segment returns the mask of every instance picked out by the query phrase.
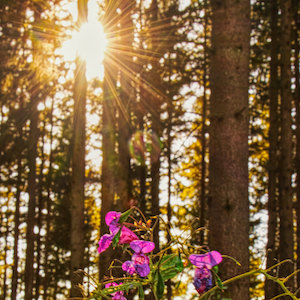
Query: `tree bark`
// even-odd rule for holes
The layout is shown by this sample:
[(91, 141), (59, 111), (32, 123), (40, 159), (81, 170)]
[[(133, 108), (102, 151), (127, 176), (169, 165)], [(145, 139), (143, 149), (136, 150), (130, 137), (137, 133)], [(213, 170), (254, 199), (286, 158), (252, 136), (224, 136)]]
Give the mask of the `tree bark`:
[[(22, 189), (22, 174), (23, 170), (22, 163), (22, 154), (20, 151), (17, 163), (18, 166), (17, 171), (18, 169), (17, 182), (17, 189), (15, 198), (16, 200), (15, 206), (14, 227), (14, 241), (13, 258), (13, 262), (12, 285), (11, 300), (16, 300), (18, 284), (18, 280), (19, 252), (18, 254), (19, 248), (19, 236), (20, 232), (19, 228), (20, 224), (20, 197)], [(20, 145), (21, 147), (22, 139), (22, 130), (19, 125), (18, 127), (19, 139)]]
[[(291, 67), (290, 63), (291, 55), (291, 25), (292, 21), (291, 8), (291, 0), (281, 0), (280, 4), (281, 12), (281, 62), (280, 60), (281, 68), (281, 128), (280, 149), (281, 153), (279, 171), (279, 216), (280, 220), (279, 233), (280, 237), (279, 250), (279, 257), (280, 261), (287, 259), (293, 259), (294, 250), (293, 233), (293, 195), (291, 178), (293, 173), (292, 140), (292, 118), (291, 113), (292, 105), (291, 82)], [(280, 266), (279, 273), (280, 277), (285, 277), (293, 272), (294, 268), (293, 263), (286, 263)], [(290, 280), (288, 284), (293, 285), (292, 280)]]
[[(296, 207), (297, 229), (297, 253), (300, 254), (300, 101), (299, 68), (299, 58), (298, 54), (300, 49), (298, 41), (299, 41), (299, 35), (297, 29), (299, 24), (298, 17), (299, 2), (294, 0), (294, 7), (293, 11), (295, 12), (295, 31), (294, 29), (295, 34), (294, 38), (295, 44), (295, 59), (294, 63), (295, 69), (295, 83), (296, 81), (295, 94), (296, 118), (296, 165)], [(300, 271), (297, 275), (297, 284), (298, 282), (297, 288), (299, 291), (300, 287)], [(300, 255), (297, 255), (297, 269), (300, 269)], [(297, 296), (299, 297), (299, 293)]]
[[(278, 188), (278, 155), (277, 157), (278, 149), (278, 103), (278, 35), (278, 7), (277, 0), (272, 0), (270, 3), (271, 23), (271, 46), (270, 79), (269, 91), (270, 105), (270, 111), (269, 144), (268, 180), (268, 239), (266, 249), (267, 260), (266, 267), (269, 268), (277, 262), (278, 256), (278, 242), (276, 238), (278, 230)], [(266, 299), (270, 299), (276, 296), (278, 290), (277, 285), (272, 281), (266, 279), (265, 286), (265, 295)]]
[[(104, 63), (105, 73), (103, 87), (103, 103), (102, 126), (102, 158), (101, 183), (101, 196), (102, 200), (101, 205), (100, 236), (104, 235), (108, 230), (105, 221), (105, 217), (107, 213), (114, 208), (114, 203), (116, 191), (115, 174), (116, 165), (115, 140), (115, 121), (114, 94), (115, 94), (117, 70), (112, 66), (110, 64), (107, 58), (104, 58)], [(99, 261), (99, 275), (100, 279), (103, 279), (104, 275), (107, 275), (108, 268), (111, 262), (112, 254), (111, 247), (104, 252), (100, 254)]]
[(130, 206), (130, 199), (132, 195), (131, 187), (132, 189), (131, 179), (130, 156), (128, 142), (130, 138), (131, 120), (131, 116), (130, 112), (132, 103), (135, 99), (135, 91), (133, 85), (132, 76), (128, 76), (128, 73), (133, 71), (133, 45), (132, 47), (133, 39), (133, 26), (131, 17), (134, 1), (128, 1), (122, 0), (119, 7), (121, 11), (120, 18), (120, 48), (124, 50), (119, 53), (118, 61), (120, 66), (120, 100), (118, 103), (118, 157), (119, 161), (118, 168), (118, 193), (119, 201), (118, 206), (120, 211), (127, 210)]
[[(207, 1), (205, 1), (204, 6), (205, 11), (204, 24), (204, 49), (203, 74), (202, 78), (203, 86), (203, 98), (202, 109), (201, 132), (201, 171), (200, 194), (200, 199), (199, 203), (200, 211), (199, 215), (200, 223), (200, 228), (205, 228), (207, 224), (207, 186), (206, 182), (207, 176), (207, 143), (207, 139), (206, 135), (207, 131), (207, 126), (206, 124), (207, 120), (207, 116), (208, 98), (206, 94), (207, 90), (208, 65), (207, 49), (208, 45), (208, 38), (207, 34), (208, 30), (208, 16)], [(200, 245), (202, 245), (206, 242), (206, 231), (204, 230), (199, 231), (200, 237)]]
[[(249, 63), (250, 19), (250, 1), (220, 0), (212, 0), (212, 37), (211, 70), (210, 137), (210, 176), (209, 223), (209, 245), (212, 249), (233, 257), (241, 263), (241, 268), (228, 259), (224, 259), (220, 271), (221, 278), (225, 279), (247, 271), (249, 266), (249, 213), (248, 190), (248, 85)], [(234, 282), (226, 292), (232, 300), (249, 299), (249, 279)]]
[(35, 217), (36, 199), (36, 163), (37, 149), (36, 151), (38, 136), (38, 119), (37, 102), (36, 95), (32, 95), (31, 105), (30, 130), (29, 138), (28, 143), (28, 164), (29, 168), (28, 187), (29, 198), (27, 218), (26, 243), (27, 244), (26, 251), (25, 276), (25, 300), (32, 300), (33, 281), (33, 277), (34, 271), (33, 272), (34, 252), (34, 243), (35, 239), (34, 232), (34, 226), (36, 221)]
[[(71, 236), (70, 240), (71, 244), (71, 262), (70, 273), (71, 285), (70, 297), (78, 297), (82, 296), (81, 290), (77, 286), (83, 282), (83, 272), (76, 272), (76, 271), (84, 268), (84, 196), (85, 174), (85, 143), (86, 105), (86, 91), (87, 87), (86, 76), (86, 64), (80, 57), (76, 57), (76, 66), (74, 88), (74, 110), (72, 150), (72, 163), (71, 186), (71, 205), (70, 209), (71, 215)], [(78, 23), (81, 24), (87, 21), (87, 0), (78, 0)]]

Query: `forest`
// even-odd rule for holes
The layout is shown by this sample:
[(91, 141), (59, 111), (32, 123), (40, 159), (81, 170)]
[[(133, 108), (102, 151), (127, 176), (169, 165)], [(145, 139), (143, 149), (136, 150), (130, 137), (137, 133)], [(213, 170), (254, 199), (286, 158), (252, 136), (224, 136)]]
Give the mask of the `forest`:
[(101, 299), (140, 300), (218, 299), (222, 300), (273, 299), (300, 299), (300, 101), (299, 78), (300, 4), (296, 0), (0, 0), (0, 296), (1, 300)]

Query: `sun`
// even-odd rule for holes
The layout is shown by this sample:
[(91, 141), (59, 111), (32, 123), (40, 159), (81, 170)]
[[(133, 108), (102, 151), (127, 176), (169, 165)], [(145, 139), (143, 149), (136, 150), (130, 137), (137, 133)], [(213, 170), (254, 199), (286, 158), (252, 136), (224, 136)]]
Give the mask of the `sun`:
[(60, 51), (66, 61), (75, 61), (76, 57), (80, 56), (79, 57), (86, 62), (86, 75), (89, 80), (96, 77), (103, 77), (103, 67), (102, 63), (104, 58), (107, 44), (107, 40), (102, 24), (98, 21), (96, 16), (92, 12), (89, 16), (88, 22), (82, 24), (80, 28), (76, 30), (69, 33), (70, 38), (63, 43)]

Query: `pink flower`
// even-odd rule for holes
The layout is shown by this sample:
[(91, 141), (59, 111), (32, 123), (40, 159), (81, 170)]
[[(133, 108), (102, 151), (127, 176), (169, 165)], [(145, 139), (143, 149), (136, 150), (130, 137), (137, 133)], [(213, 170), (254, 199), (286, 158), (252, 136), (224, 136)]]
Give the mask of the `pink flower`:
[(197, 267), (195, 271), (194, 279), (193, 283), (197, 291), (200, 295), (205, 292), (207, 291), (213, 286), (212, 281), (212, 276), (211, 269), (222, 261), (222, 257), (220, 253), (216, 251), (212, 251), (204, 254), (193, 254), (189, 256), (189, 259), (191, 263)]
[(192, 264), (200, 268), (205, 266), (209, 269), (213, 268), (212, 267), (217, 265), (222, 262), (222, 255), (217, 251), (213, 251), (203, 254), (193, 254), (189, 256), (189, 259)]
[(118, 223), (121, 215), (121, 213), (113, 211), (111, 211), (107, 213), (105, 217), (105, 221), (108, 226), (111, 233), (112, 234), (105, 234), (100, 238), (99, 243), (98, 252), (101, 253), (103, 252), (110, 246), (115, 235), (119, 232), (119, 231), (121, 227), (121, 233), (119, 241), (119, 244), (127, 244), (135, 240), (139, 240), (135, 233), (126, 227)]
[(136, 252), (132, 255), (132, 257), (131, 261), (127, 261), (122, 264), (122, 269), (131, 275), (136, 274), (136, 273), (142, 277), (146, 277), (150, 272), (149, 259), (150, 258), (144, 254), (151, 252), (155, 247), (155, 244), (152, 242), (137, 240), (130, 243), (130, 247)]

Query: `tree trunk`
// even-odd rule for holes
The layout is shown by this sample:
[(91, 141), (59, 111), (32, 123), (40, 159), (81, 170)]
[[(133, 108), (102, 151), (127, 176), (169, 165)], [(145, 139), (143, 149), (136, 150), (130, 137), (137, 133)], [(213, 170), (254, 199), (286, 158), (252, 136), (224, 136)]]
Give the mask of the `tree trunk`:
[[(71, 205), (70, 209), (71, 215), (71, 258), (70, 277), (72, 286), (70, 293), (70, 297), (78, 297), (82, 296), (81, 290), (77, 286), (83, 282), (83, 273), (79, 272), (73, 273), (76, 271), (84, 268), (84, 196), (85, 174), (85, 140), (86, 108), (86, 91), (87, 87), (86, 76), (86, 64), (80, 57), (76, 57), (76, 66), (74, 88), (74, 110), (73, 133), (72, 163), (71, 186)], [(79, 25), (87, 21), (87, 0), (78, 0), (78, 21)]]
[[(220, 268), (220, 277), (225, 279), (247, 271), (249, 266), (249, 213), (248, 190), (248, 85), (249, 63), (250, 15), (250, 1), (212, 0), (212, 43), (211, 66), (211, 93), (210, 114), (211, 118), (210, 137), (210, 178), (209, 223), (209, 245), (212, 250), (217, 250), (224, 254), (232, 256), (241, 263), (241, 267), (230, 260), (224, 259)], [(236, 281), (229, 286), (227, 291), (232, 300), (249, 299), (249, 279)]]
[(38, 140), (39, 133), (38, 124), (38, 112), (37, 108), (38, 102), (38, 94), (41, 90), (36, 77), (33, 77), (32, 80), (30, 110), (30, 131), (28, 141), (28, 164), (29, 168), (28, 185), (28, 191), (29, 197), (27, 219), (26, 242), (27, 245), (26, 250), (25, 275), (25, 300), (33, 300), (33, 288), (34, 270), (33, 266), (34, 260), (34, 241), (35, 243), (34, 227), (36, 222), (35, 211), (37, 202), (36, 198), (37, 196), (36, 171), (37, 144)]
[(124, 50), (119, 53), (118, 61), (120, 66), (120, 101), (118, 101), (118, 156), (119, 160), (118, 171), (118, 192), (119, 202), (118, 206), (120, 211), (127, 210), (130, 206), (130, 199), (132, 194), (131, 187), (132, 189), (131, 179), (130, 156), (128, 142), (130, 138), (131, 120), (131, 115), (130, 113), (132, 102), (135, 98), (135, 91), (133, 85), (132, 76), (128, 76), (128, 73), (133, 71), (133, 59), (132, 57), (133, 49), (132, 45), (133, 41), (133, 26), (131, 16), (132, 5), (136, 3), (133, 1), (126, 1), (124, 0), (120, 2), (119, 9), (121, 10), (120, 19), (120, 48)]
[(44, 270), (45, 276), (44, 274), (43, 289), (44, 291), (43, 296), (44, 300), (50, 299), (48, 297), (49, 292), (48, 289), (50, 282), (50, 267), (47, 262), (47, 258), (51, 250), (51, 219), (52, 215), (51, 210), (51, 188), (53, 172), (52, 166), (53, 162), (53, 148), (52, 150), (53, 142), (53, 117), (54, 101), (52, 98), (50, 116), (50, 138), (49, 143), (50, 147), (48, 172), (46, 182), (47, 195), (46, 202), (46, 208), (47, 212), (46, 219), (46, 227), (45, 246), (44, 255), (46, 259), (44, 266)]
[[(267, 258), (266, 267), (269, 268), (277, 262), (278, 256), (278, 245), (276, 241), (276, 237), (278, 230), (278, 192), (277, 188), (278, 180), (278, 159), (277, 155), (278, 151), (278, 90), (278, 31), (278, 9), (277, 0), (273, 0), (270, 2), (271, 24), (271, 46), (270, 79), (269, 95), (270, 99), (270, 111), (269, 144), (268, 180), (268, 240), (266, 250)], [(265, 295), (266, 299), (270, 299), (276, 296), (278, 290), (277, 285), (272, 281), (266, 279), (265, 286)], [(276, 268), (272, 271), (276, 272)]]
[[(292, 106), (291, 81), (290, 59), (291, 57), (291, 25), (292, 21), (291, 8), (291, 0), (281, 0), (281, 27), (282, 31), (281, 38), (281, 117), (281, 130), (280, 149), (281, 153), (279, 171), (279, 214), (280, 222), (279, 231), (280, 235), (279, 254), (280, 261), (287, 259), (293, 259), (294, 249), (293, 236), (293, 197), (291, 177), (293, 172), (292, 161), (292, 123), (291, 110)], [(279, 274), (281, 277), (285, 277), (293, 272), (294, 268), (293, 263), (286, 263), (280, 266)], [(292, 280), (287, 284), (292, 286)]]
[[(38, 182), (38, 204), (37, 206), (38, 210), (37, 223), (38, 233), (36, 239), (36, 251), (37, 253), (36, 258), (36, 262), (37, 266), (35, 272), (35, 291), (36, 291), (35, 295), (35, 299), (38, 300), (40, 296), (40, 291), (41, 279), (40, 272), (42, 264), (42, 240), (41, 231), (43, 223), (43, 215), (42, 211), (44, 207), (43, 192), (43, 184), (44, 180), (43, 179), (44, 175), (43, 173), (45, 165), (45, 159), (46, 161), (44, 150), (45, 143), (45, 139), (43, 135), (42, 139), (41, 148), (41, 156), (40, 154), (41, 162), (39, 167), (40, 173), (39, 171)], [(46, 124), (45, 120), (43, 123), (43, 127), (42, 131), (44, 132)]]
[[(1, 298), (5, 300), (7, 296), (7, 292), (8, 292), (7, 286), (8, 262), (8, 255), (7, 257), (8, 251), (8, 241), (9, 231), (8, 213), (7, 214), (5, 218), (5, 221), (1, 220), (1, 225), (3, 225), (3, 229), (5, 230), (3, 240), (4, 238), (3, 260), (4, 264), (3, 276), (2, 281), (3, 279), (2, 287), (3, 285), (3, 289), (0, 294)], [(7, 197), (7, 206), (9, 206), (9, 197)], [(1, 214), (1, 218), (2, 220), (2, 216)], [(5, 222), (5, 227), (4, 225)]]
[[(206, 182), (207, 174), (207, 164), (206, 160), (207, 150), (207, 142), (206, 138), (207, 128), (206, 124), (207, 118), (207, 111), (208, 101), (206, 93), (207, 91), (208, 64), (207, 55), (208, 39), (207, 35), (208, 29), (208, 14), (207, 3), (205, 0), (204, 6), (205, 11), (204, 28), (204, 50), (203, 73), (203, 101), (202, 105), (201, 136), (201, 172), (200, 195), (200, 214), (199, 212), (200, 225), (199, 223), (200, 228), (205, 228), (207, 224), (207, 186)], [(204, 230), (199, 231), (200, 237), (200, 245), (202, 245), (206, 242), (206, 231)]]
[[(296, 158), (295, 162), (296, 168), (296, 207), (297, 229), (297, 269), (300, 269), (300, 254), (299, 256), (300, 250), (300, 99), (299, 70), (298, 65), (299, 67), (299, 58), (298, 54), (300, 49), (298, 41), (299, 37), (297, 30), (297, 25), (295, 31), (295, 38), (294, 36), (295, 44), (295, 60), (294, 64), (295, 68), (295, 80), (296, 84), (295, 91), (295, 95), (296, 117)], [(298, 12), (299, 2), (294, 0), (294, 7), (293, 11), (295, 12), (295, 24), (298, 24)], [(300, 290), (300, 271), (297, 275), (297, 289)], [(297, 296), (299, 297), (299, 293)]]
[[(109, 211), (113, 209), (116, 189), (115, 178), (116, 159), (115, 146), (115, 118), (114, 99), (116, 84), (117, 70), (110, 65), (108, 59), (104, 57), (104, 62), (105, 74), (103, 88), (103, 103), (102, 126), (102, 155), (101, 186), (101, 197), (102, 199), (101, 206), (100, 237), (108, 231), (105, 221), (105, 216)], [(105, 274), (107, 275), (108, 268), (111, 262), (112, 254), (111, 247), (104, 252), (100, 254), (99, 261), (99, 276), (101, 280)]]
[[(22, 163), (22, 154), (20, 151), (17, 164), (18, 166), (17, 171), (18, 169), (17, 182), (17, 189), (15, 198), (16, 200), (15, 206), (14, 227), (14, 241), (13, 258), (13, 262), (12, 285), (11, 300), (16, 300), (18, 285), (18, 280), (19, 252), (18, 254), (19, 248), (19, 236), (20, 232), (19, 228), (20, 224), (20, 197), (22, 189), (22, 174), (23, 170)], [(21, 147), (22, 135), (22, 129), (19, 127), (18, 129), (20, 145)], [(22, 147), (19, 148), (22, 149)]]

